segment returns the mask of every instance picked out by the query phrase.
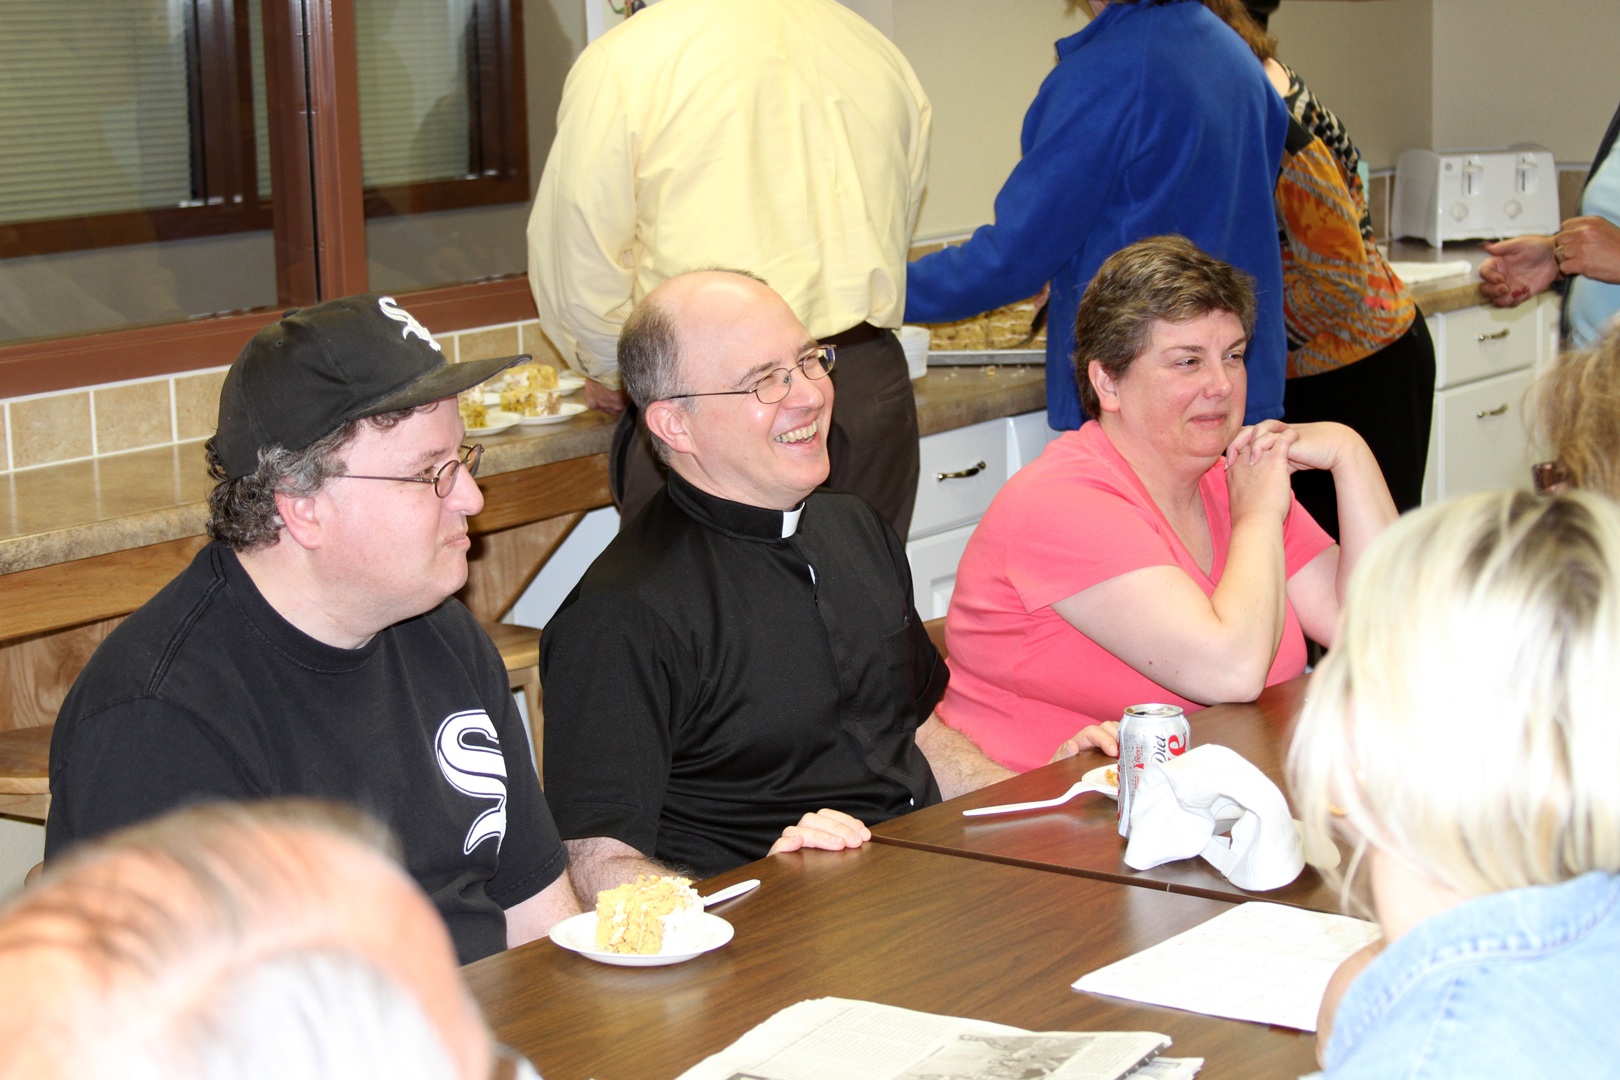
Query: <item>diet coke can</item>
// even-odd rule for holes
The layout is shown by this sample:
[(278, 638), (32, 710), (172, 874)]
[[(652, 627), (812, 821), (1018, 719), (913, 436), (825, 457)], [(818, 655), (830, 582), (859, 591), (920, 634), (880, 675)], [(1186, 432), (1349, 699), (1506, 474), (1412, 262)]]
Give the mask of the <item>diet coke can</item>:
[(1127, 707), (1121, 720), (1118, 735), (1120, 751), (1118, 769), (1119, 784), (1117, 814), (1119, 836), (1129, 836), (1131, 807), (1134, 795), (1147, 766), (1153, 762), (1165, 762), (1184, 753), (1190, 744), (1190, 726), (1181, 707), (1163, 704), (1144, 704)]

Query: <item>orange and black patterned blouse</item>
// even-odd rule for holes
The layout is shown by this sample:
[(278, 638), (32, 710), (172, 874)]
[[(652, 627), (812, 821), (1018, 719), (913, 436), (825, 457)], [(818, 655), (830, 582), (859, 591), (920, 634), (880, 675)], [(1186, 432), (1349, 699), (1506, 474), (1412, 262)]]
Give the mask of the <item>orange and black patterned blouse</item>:
[(1315, 99), (1296, 74), (1285, 66), (1291, 85), (1286, 99), (1292, 120), (1275, 196), (1283, 265), (1289, 378), (1323, 373), (1364, 359), (1396, 340), (1410, 327), (1416, 309), (1409, 293), (1376, 246), (1357, 166), (1361, 157), (1336, 117)]

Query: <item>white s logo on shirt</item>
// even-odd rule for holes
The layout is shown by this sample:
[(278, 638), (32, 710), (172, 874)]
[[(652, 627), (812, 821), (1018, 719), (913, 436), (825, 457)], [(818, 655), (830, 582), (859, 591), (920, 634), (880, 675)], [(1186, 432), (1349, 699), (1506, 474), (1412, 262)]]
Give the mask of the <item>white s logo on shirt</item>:
[[(481, 842), (494, 837), (498, 851), (506, 829), (506, 764), (495, 729), (486, 712), (478, 710), (453, 714), (445, 719), (438, 730), (435, 741), (437, 761), (448, 782), (459, 791), (472, 797), (493, 800), (494, 805), (478, 816), (469, 829), (464, 846), (464, 854), (470, 854)], [(467, 737), (475, 735), (483, 737), (470, 743)]]

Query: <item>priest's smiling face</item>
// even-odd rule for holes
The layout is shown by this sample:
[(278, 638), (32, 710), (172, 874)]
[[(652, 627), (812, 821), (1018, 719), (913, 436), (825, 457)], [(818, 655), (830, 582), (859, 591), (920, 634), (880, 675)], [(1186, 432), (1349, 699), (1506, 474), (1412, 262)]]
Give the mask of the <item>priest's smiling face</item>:
[[(827, 436), (834, 396), (831, 378), (808, 379), (797, 363), (817, 346), (786, 303), (768, 286), (734, 273), (702, 272), (667, 281), (665, 300), (680, 343), (682, 384), (700, 396), (658, 403), (648, 411), (648, 421), (671, 448), (669, 465), (701, 490), (730, 500), (764, 508), (786, 510), (796, 506), (828, 477)], [(769, 405), (747, 391), (778, 369), (792, 372), (786, 397)]]

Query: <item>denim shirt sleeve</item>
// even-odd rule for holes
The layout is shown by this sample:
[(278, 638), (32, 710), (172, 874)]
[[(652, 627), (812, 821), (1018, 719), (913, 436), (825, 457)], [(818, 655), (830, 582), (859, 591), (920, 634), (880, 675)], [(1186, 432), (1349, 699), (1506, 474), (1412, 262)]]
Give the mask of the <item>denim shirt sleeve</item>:
[(1327, 1053), (1326, 1080), (1361, 1078), (1521, 1077), (1534, 1075), (1611, 1076), (1620, 1060), (1620, 1027), (1614, 1023), (1615, 1003), (1620, 999), (1620, 877), (1593, 872), (1560, 885), (1512, 890), (1474, 899), (1426, 920), (1387, 948), (1350, 987), (1340, 1007)]

